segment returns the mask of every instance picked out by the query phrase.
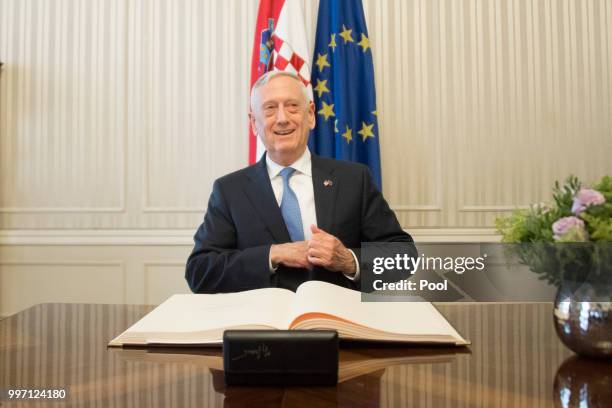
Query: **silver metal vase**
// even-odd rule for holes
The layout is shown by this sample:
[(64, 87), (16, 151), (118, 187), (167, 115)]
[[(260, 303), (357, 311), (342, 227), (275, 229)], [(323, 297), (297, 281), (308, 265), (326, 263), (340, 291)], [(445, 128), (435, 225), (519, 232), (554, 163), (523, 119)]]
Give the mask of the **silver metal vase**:
[(554, 304), (554, 322), (557, 333), (562, 342), (573, 351), (582, 356), (605, 359), (612, 359), (612, 285), (597, 285), (587, 282), (576, 283), (572, 282), (566, 282), (559, 288)]

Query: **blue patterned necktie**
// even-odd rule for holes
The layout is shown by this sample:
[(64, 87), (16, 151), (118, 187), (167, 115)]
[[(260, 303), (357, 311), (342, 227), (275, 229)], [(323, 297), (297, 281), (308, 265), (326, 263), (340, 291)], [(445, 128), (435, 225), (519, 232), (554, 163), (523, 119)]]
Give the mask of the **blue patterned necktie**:
[(283, 194), (281, 202), (280, 209), (289, 233), (290, 237), (293, 242), (304, 240), (304, 235), (300, 209), (296, 195), (289, 185), (289, 180), (295, 171), (296, 170), (290, 167), (286, 167), (280, 172), (283, 182)]

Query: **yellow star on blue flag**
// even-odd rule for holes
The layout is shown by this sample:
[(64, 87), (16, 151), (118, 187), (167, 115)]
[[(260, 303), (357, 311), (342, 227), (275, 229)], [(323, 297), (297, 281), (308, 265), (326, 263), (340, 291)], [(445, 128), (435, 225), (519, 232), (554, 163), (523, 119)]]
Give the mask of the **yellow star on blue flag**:
[(315, 87), (315, 104), (319, 109), (316, 116), (317, 123), (310, 136), (309, 147), (315, 153), (323, 156), (359, 162), (368, 166), (377, 185), (381, 187), (380, 155), (378, 122), (372, 53), (361, 0), (320, 0), (319, 5), (314, 58), (318, 67), (312, 72), (311, 80)]

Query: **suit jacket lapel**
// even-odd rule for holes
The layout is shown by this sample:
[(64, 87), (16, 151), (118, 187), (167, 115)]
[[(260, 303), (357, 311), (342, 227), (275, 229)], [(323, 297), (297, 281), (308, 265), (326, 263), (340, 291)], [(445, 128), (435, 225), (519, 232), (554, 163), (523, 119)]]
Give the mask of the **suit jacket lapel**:
[(335, 208), (336, 199), (338, 188), (337, 181), (332, 174), (334, 169), (328, 166), (317, 156), (312, 154), (312, 168), (314, 195), (318, 227), (329, 233), (333, 233), (333, 216)]
[(248, 197), (252, 204), (256, 209), (264, 223), (278, 244), (291, 241), (280, 210), (273, 191), (267, 170), (265, 158), (265, 153), (262, 158), (252, 169), (253, 169), (249, 176), (250, 180), (247, 184), (245, 189)]

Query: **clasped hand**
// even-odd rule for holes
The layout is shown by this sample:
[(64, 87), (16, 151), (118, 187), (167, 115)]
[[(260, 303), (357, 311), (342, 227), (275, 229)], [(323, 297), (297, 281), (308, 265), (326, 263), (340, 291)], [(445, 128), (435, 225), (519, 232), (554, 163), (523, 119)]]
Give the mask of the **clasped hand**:
[(328, 270), (352, 274), (356, 272), (356, 267), (353, 255), (342, 243), (339, 239), (314, 225), (311, 225), (312, 236), (310, 240), (274, 245), (270, 248), (270, 258), (273, 265), (284, 265), (290, 267), (311, 269), (315, 266), (322, 267)]

